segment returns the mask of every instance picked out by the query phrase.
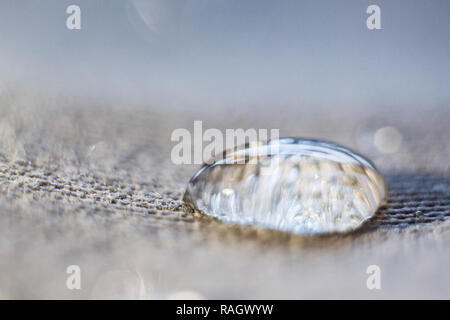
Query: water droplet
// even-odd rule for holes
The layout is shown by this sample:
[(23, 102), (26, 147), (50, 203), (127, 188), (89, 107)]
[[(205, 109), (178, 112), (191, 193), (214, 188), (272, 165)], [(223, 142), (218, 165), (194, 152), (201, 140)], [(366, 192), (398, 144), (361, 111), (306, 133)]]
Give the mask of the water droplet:
[(185, 291), (178, 291), (170, 294), (167, 298), (167, 300), (205, 300), (205, 298), (199, 293), (195, 291), (187, 290), (183, 290)]
[(383, 153), (390, 154), (394, 153), (398, 151), (401, 145), (403, 138), (400, 132), (394, 127), (387, 126), (389, 127), (384, 127), (377, 130), (374, 136), (374, 143), (378, 150)]
[(103, 299), (107, 300), (114, 299), (146, 299), (149, 295), (143, 279), (139, 273), (135, 270), (112, 270), (104, 273), (96, 280), (92, 289), (91, 296), (92, 299)]
[(229, 222), (250, 225), (303, 234), (342, 232), (355, 229), (374, 214), (387, 197), (387, 189), (384, 179), (371, 162), (361, 156), (346, 148), (333, 143), (295, 138), (282, 138), (265, 143), (253, 144), (226, 151), (223, 156), (208, 165), (204, 165), (190, 180), (183, 201), (189, 206), (210, 216)]

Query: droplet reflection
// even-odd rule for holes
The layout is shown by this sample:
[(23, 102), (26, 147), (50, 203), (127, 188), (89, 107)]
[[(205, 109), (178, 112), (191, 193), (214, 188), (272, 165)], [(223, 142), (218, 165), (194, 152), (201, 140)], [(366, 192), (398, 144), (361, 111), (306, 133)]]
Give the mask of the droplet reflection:
[(401, 134), (395, 127), (387, 126), (388, 127), (383, 127), (379, 129), (375, 132), (374, 139), (374, 143), (378, 150), (383, 153), (390, 154), (394, 153), (398, 151), (401, 145), (403, 138)]
[(208, 165), (204, 165), (192, 178), (188, 185), (184, 198), (186, 204), (208, 215), (230, 222), (264, 227), (303, 234), (342, 232), (356, 228), (373, 215), (384, 201), (387, 195), (387, 189), (383, 177), (369, 161), (348, 149), (333, 143), (295, 138), (283, 138), (271, 142), (237, 148), (227, 152), (220, 158)]

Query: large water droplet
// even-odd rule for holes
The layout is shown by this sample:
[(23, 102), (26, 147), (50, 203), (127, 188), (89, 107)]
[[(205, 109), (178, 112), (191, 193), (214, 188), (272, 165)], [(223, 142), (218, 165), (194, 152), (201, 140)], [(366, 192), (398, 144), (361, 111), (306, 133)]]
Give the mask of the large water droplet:
[(205, 165), (190, 179), (183, 201), (192, 208), (222, 220), (241, 224), (259, 226), (285, 231), (304, 234), (342, 232), (355, 229), (374, 214), (387, 197), (387, 188), (383, 177), (368, 160), (348, 149), (333, 143), (295, 138), (282, 138), (265, 143), (254, 143), (225, 152), (223, 156), (210, 164)]

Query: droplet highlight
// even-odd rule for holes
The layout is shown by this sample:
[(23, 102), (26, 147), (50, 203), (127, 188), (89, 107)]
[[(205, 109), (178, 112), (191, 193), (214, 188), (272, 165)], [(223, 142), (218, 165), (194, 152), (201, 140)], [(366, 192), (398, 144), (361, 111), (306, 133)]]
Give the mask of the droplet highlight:
[(204, 166), (192, 177), (188, 185), (183, 199), (185, 204), (207, 215), (229, 222), (303, 234), (315, 234), (350, 231), (358, 227), (365, 221), (374, 215), (380, 205), (384, 203), (387, 196), (387, 187), (383, 177), (369, 160), (346, 148), (333, 143), (321, 141), (296, 138), (282, 138), (266, 142), (253, 143), (224, 152), (223, 156)]

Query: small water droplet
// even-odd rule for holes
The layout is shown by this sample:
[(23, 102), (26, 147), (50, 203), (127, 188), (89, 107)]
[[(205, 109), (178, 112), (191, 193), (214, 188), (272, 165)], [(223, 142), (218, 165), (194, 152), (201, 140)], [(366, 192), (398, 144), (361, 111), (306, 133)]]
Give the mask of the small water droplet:
[(189, 206), (210, 216), (229, 222), (250, 225), (303, 234), (311, 234), (349, 231), (358, 227), (375, 213), (387, 196), (387, 189), (384, 179), (371, 162), (347, 148), (328, 142), (295, 138), (282, 138), (266, 143), (248, 145), (225, 152), (223, 156), (204, 166), (190, 179), (183, 201)]
[(397, 129), (398, 128), (387, 126), (389, 127), (384, 127), (379, 129), (375, 132), (374, 139), (374, 143), (378, 150), (383, 153), (387, 154), (391, 154), (397, 152), (401, 145), (403, 138), (401, 134)]
[(195, 291), (189, 290), (184, 290), (182, 291), (177, 291), (173, 293), (170, 294), (167, 298), (167, 300), (205, 300), (205, 298), (199, 293)]

